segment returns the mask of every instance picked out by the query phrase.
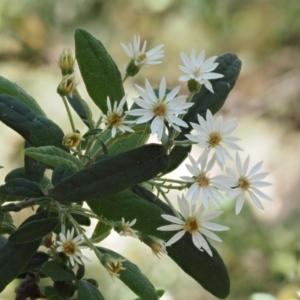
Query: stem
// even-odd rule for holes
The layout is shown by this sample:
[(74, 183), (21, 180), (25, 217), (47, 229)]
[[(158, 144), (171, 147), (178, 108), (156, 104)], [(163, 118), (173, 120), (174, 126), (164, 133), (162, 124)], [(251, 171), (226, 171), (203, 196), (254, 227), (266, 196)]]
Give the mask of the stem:
[(171, 179), (162, 178), (158, 177), (155, 177), (154, 180), (155, 181), (170, 182), (180, 184), (185, 184), (185, 182), (181, 180)]
[(76, 131), (74, 123), (68, 103), (65, 96), (61, 96), (67, 112), (70, 122), (71, 126), (73, 132), (76, 133)]
[(127, 73), (126, 73), (122, 81), (123, 84), (129, 76)]
[(161, 194), (169, 206), (173, 212), (175, 216), (181, 219), (181, 216), (180, 215), (173, 205), (166, 196), (162, 189), (158, 186), (156, 186), (157, 189)]
[(91, 113), (86, 104), (79, 93), (77, 89), (76, 90), (75, 88), (74, 93), (79, 101), (87, 116), (89, 124), (90, 124), (92, 130), (93, 129), (96, 127), (94, 127), (94, 123), (92, 117), (91, 118)]

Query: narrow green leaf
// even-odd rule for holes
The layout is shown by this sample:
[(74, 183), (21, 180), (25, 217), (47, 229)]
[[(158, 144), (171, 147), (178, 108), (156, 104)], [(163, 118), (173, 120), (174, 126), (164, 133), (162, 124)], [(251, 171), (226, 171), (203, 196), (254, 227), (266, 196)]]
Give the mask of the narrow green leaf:
[[(197, 118), (198, 114), (205, 118), (206, 118), (206, 112), (209, 108), (213, 115), (218, 112), (225, 102), (230, 92), (233, 88), (239, 75), (241, 68), (241, 61), (234, 53), (228, 53), (220, 56), (216, 59), (216, 63), (219, 63), (218, 67), (213, 71), (224, 75), (224, 77), (216, 80), (212, 80), (211, 83), (213, 87), (214, 93), (212, 93), (203, 85), (201, 88), (200, 92), (193, 97), (191, 102), (195, 103), (188, 111), (183, 119), (188, 125), (191, 122), (198, 123)], [(171, 161), (169, 166), (164, 172), (165, 174), (174, 170), (184, 161), (191, 149), (191, 147), (185, 147), (175, 146), (171, 151), (170, 155)], [(192, 129), (191, 125), (187, 128), (181, 128), (182, 131), (177, 138), (177, 140), (186, 140), (185, 134), (189, 133)]]
[(51, 180), (53, 185), (53, 186), (57, 185), (59, 182), (65, 179), (73, 174), (73, 171), (69, 169), (59, 168), (60, 167), (56, 167), (53, 169), (52, 176)]
[(20, 87), (16, 84), (1, 76), (0, 77), (0, 94), (7, 95), (9, 95), (19, 100), (24, 104), (33, 112), (37, 115), (40, 116), (46, 116), (46, 115), (39, 105), (36, 100), (29, 95)]
[(48, 234), (53, 231), (53, 230), (58, 224), (58, 219), (56, 218), (49, 218), (47, 219), (37, 220), (27, 223), (24, 225), (20, 227), (9, 237), (9, 241), (12, 243), (17, 244), (22, 244), (41, 239)]
[(166, 168), (169, 162), (168, 156), (163, 146), (156, 144), (150, 144), (118, 154), (114, 156), (109, 156), (78, 172), (62, 181), (55, 186), (48, 196), (56, 200), (61, 201), (73, 202), (105, 197), (116, 193), (138, 183), (151, 179)]
[[(89, 124), (88, 117), (86, 113), (74, 92), (70, 95), (67, 95), (67, 99), (70, 104), (74, 110), (82, 120), (87, 126), (90, 130), (92, 127), (92, 126), (93, 125)], [(91, 116), (91, 112), (89, 107), (86, 102), (83, 102), (88, 110), (89, 110)]]
[(122, 266), (126, 269), (120, 271), (118, 274), (121, 276), (117, 277), (126, 285), (142, 300), (159, 300), (158, 296), (154, 287), (147, 277), (141, 273), (140, 269), (134, 264), (119, 254), (109, 249), (101, 247), (97, 247), (100, 251), (100, 252), (104, 254), (109, 255), (116, 259), (126, 259), (122, 262)]
[(59, 126), (49, 119), (45, 117), (39, 117), (35, 119), (34, 119), (30, 127), (30, 131), (32, 143), (31, 143), (34, 147), (49, 146), (55, 146), (64, 150), (69, 153), (69, 149), (63, 146), (63, 140), (64, 134), (62, 130)]
[(41, 273), (45, 274), (51, 278), (55, 281), (71, 281), (76, 280), (76, 276), (72, 270), (70, 269), (64, 264), (60, 262), (53, 260), (44, 263), (41, 269)]
[(52, 167), (58, 167), (67, 169), (71, 169), (74, 173), (77, 172), (83, 168), (83, 165), (81, 161), (76, 157), (68, 153), (61, 149), (54, 146), (45, 146), (43, 147), (33, 148), (28, 148), (24, 150), (24, 154), (36, 160), (46, 164)]
[(91, 238), (91, 242), (94, 243), (98, 243), (100, 242), (110, 235), (112, 227), (111, 226), (104, 223), (100, 221), (99, 220), (95, 228)]
[(41, 240), (37, 240), (29, 243), (19, 244), (14, 244), (9, 241), (7, 241), (5, 245), (0, 248), (0, 292), (2, 292), (9, 283), (16, 278), (19, 274), (25, 267), (31, 258), (38, 248), (40, 244)]
[(7, 95), (0, 95), (0, 120), (5, 124), (20, 134), (26, 141), (32, 142), (31, 137), (30, 131), (30, 127), (33, 121), (37, 116), (37, 115), (32, 112), (28, 107), (19, 100)]
[[(77, 29), (75, 33), (75, 41), (76, 57), (80, 71), (89, 94), (96, 105), (100, 108), (103, 113), (107, 113), (107, 104), (106, 106), (107, 96), (109, 96), (112, 103), (120, 101), (124, 95), (124, 92), (121, 75), (115, 63), (101, 42), (93, 37), (90, 33), (83, 29)], [(126, 106), (124, 106), (124, 110), (127, 110)]]
[(9, 180), (3, 186), (2, 192), (7, 195), (17, 196), (22, 197), (31, 197), (35, 198), (42, 197), (45, 195), (41, 189), (38, 184), (29, 180), (22, 178), (17, 178)]
[(87, 281), (85, 280), (80, 280), (79, 282), (77, 296), (77, 300), (87, 300), (85, 299), (94, 300), (104, 300), (104, 298), (98, 289), (93, 285)]
[[(225, 299), (228, 295), (230, 291), (230, 279), (225, 264), (215, 248), (210, 245), (213, 255), (211, 258), (205, 251), (199, 251), (199, 249), (195, 247), (192, 241), (191, 235), (185, 233), (185, 236), (171, 246), (167, 248), (168, 254), (183, 270), (193, 278), (208, 291), (218, 298)], [(162, 209), (167, 214), (173, 215), (171, 209), (151, 192), (140, 186), (136, 186), (133, 191), (150, 203), (152, 203)], [(166, 241), (170, 239), (174, 234), (174, 232), (161, 232), (157, 231), (157, 233), (153, 235)], [(153, 224), (156, 228), (160, 226), (159, 224)], [(153, 212), (148, 211), (147, 214), (153, 214)], [(164, 223), (164, 225), (169, 225), (169, 223)]]

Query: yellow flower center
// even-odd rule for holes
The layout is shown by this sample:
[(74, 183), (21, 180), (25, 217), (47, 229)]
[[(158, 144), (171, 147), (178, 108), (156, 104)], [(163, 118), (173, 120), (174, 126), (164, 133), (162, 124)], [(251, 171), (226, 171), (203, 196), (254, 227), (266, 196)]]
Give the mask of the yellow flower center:
[(76, 253), (77, 249), (77, 245), (72, 241), (68, 241), (63, 244), (64, 253), (67, 255), (72, 256), (74, 256)]
[(245, 177), (240, 177), (238, 181), (238, 187), (242, 188), (243, 190), (248, 191), (250, 188), (251, 184), (249, 180)]
[(107, 121), (109, 126), (114, 126), (118, 127), (122, 125), (123, 121), (121, 116), (120, 115), (116, 113), (113, 113), (108, 116)]
[(166, 105), (162, 102), (159, 102), (161, 103), (157, 103), (159, 104), (153, 107), (153, 113), (157, 116), (161, 117), (165, 117), (167, 114), (167, 109)]
[(137, 61), (138, 64), (144, 63), (142, 62), (146, 59), (147, 55), (145, 53), (140, 55), (139, 55), (136, 61)]
[(117, 274), (122, 268), (122, 263), (118, 261), (115, 265), (115, 262), (111, 261), (110, 263), (109, 261), (109, 266), (110, 272)]
[(195, 233), (195, 232), (199, 231), (200, 227), (199, 220), (194, 217), (189, 217), (186, 221), (185, 226), (184, 224), (184, 229), (189, 232), (191, 233)]
[(214, 131), (209, 134), (209, 139), (208, 141), (209, 147), (213, 148), (219, 146), (222, 141), (222, 137), (220, 133), (221, 132)]
[(210, 185), (210, 178), (206, 176), (206, 173), (204, 172), (200, 174), (199, 174), (195, 181), (197, 182), (200, 187), (206, 187)]

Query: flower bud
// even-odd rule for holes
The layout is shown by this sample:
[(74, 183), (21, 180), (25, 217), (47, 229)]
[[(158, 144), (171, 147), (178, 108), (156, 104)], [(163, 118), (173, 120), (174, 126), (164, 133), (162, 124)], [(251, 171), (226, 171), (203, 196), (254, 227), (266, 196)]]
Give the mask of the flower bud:
[(201, 85), (199, 82), (194, 79), (190, 79), (188, 82), (188, 90), (192, 93), (196, 94), (200, 91)]
[(68, 134), (64, 136), (63, 141), (63, 145), (69, 148), (76, 148), (80, 143), (80, 142), (84, 140), (84, 139), (80, 134), (76, 133), (68, 133)]
[(71, 74), (63, 76), (62, 80), (57, 89), (57, 93), (62, 96), (65, 96), (73, 93), (79, 83), (76, 78), (74, 73)]
[(69, 48), (65, 48), (59, 57), (58, 64), (62, 72), (62, 76), (72, 74), (74, 71), (74, 67), (75, 59), (72, 54), (72, 52)]
[(149, 246), (154, 254), (159, 258), (164, 254), (167, 254), (165, 243), (164, 241), (155, 237), (144, 234), (142, 234), (140, 240)]

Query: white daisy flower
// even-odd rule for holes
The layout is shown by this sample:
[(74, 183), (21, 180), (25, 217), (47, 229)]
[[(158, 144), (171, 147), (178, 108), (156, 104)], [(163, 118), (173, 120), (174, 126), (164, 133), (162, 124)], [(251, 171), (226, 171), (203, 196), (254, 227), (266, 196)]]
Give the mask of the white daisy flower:
[(200, 83), (205, 85), (205, 87), (213, 93), (214, 92), (211, 84), (208, 79), (215, 79), (220, 78), (225, 76), (222, 74), (212, 72), (219, 64), (214, 62), (217, 57), (218, 56), (214, 56), (204, 61), (205, 56), (205, 52), (203, 49), (197, 58), (195, 49), (193, 49), (189, 59), (185, 53), (181, 52), (180, 56), (185, 66), (178, 66), (182, 71), (187, 74), (180, 77), (179, 80), (184, 81), (194, 80)]
[(121, 100), (118, 105), (116, 101), (114, 103), (113, 109), (111, 103), (111, 102), (109, 97), (107, 95), (107, 104), (108, 110), (106, 116), (104, 113), (102, 116), (102, 121), (104, 122), (105, 126), (104, 130), (108, 129), (106, 128), (111, 128), (111, 132), (112, 138), (114, 138), (116, 134), (117, 130), (118, 130), (124, 133), (125, 132), (134, 132), (134, 130), (125, 124), (132, 124), (136, 122), (132, 121), (126, 121), (125, 119), (126, 115), (123, 115), (123, 107), (126, 101), (127, 95), (127, 93)]
[(138, 237), (136, 233), (137, 231), (132, 229), (132, 227), (136, 222), (138, 220), (134, 219), (133, 221), (129, 222), (130, 221), (125, 222), (125, 220), (122, 216), (122, 222), (120, 226), (120, 230), (119, 235), (122, 236), (131, 236), (135, 238), (139, 238)]
[(229, 136), (234, 130), (237, 126), (237, 119), (232, 119), (223, 124), (223, 118), (224, 117), (220, 116), (214, 121), (212, 114), (208, 109), (206, 115), (206, 121), (202, 116), (198, 115), (198, 120), (199, 124), (191, 122), (191, 125), (197, 133), (195, 136), (191, 134), (186, 134), (186, 137), (190, 140), (197, 143), (197, 145), (201, 148), (207, 149), (215, 151), (216, 157), (217, 162), (222, 170), (226, 158), (233, 159), (229, 154), (226, 149), (226, 147), (235, 150), (243, 150), (235, 143), (240, 140), (238, 137)]
[(146, 52), (146, 48), (147, 42), (145, 40), (141, 50), (140, 49), (140, 36), (138, 36), (134, 35), (133, 44), (129, 43), (128, 48), (125, 44), (121, 43), (121, 46), (124, 51), (133, 61), (135, 66), (139, 68), (148, 67), (152, 65), (160, 64), (162, 62), (158, 60), (164, 56), (164, 51), (160, 49), (165, 45), (162, 44)]
[(260, 191), (260, 188), (272, 185), (271, 183), (262, 180), (270, 173), (264, 172), (258, 173), (262, 165), (262, 161), (254, 165), (248, 172), (249, 166), (250, 158), (249, 154), (246, 159), (242, 165), (241, 159), (238, 153), (236, 153), (236, 165), (238, 176), (234, 170), (226, 168), (227, 173), (232, 179), (234, 187), (228, 194), (228, 196), (237, 200), (235, 210), (237, 215), (239, 214), (244, 204), (247, 195), (249, 195), (255, 205), (261, 209), (264, 207), (258, 197), (262, 198), (266, 200), (272, 201), (272, 199), (264, 193)]
[(56, 242), (58, 246), (56, 250), (58, 251), (56, 252), (63, 252), (68, 256), (72, 266), (74, 266), (76, 261), (78, 264), (82, 264), (81, 258), (83, 258), (89, 261), (89, 259), (82, 254), (81, 249), (87, 248), (84, 246), (78, 246), (84, 242), (82, 238), (83, 235), (81, 234), (73, 238), (74, 234), (74, 228), (72, 228), (72, 231), (68, 230), (66, 236), (62, 233), (59, 234), (60, 241)]
[(230, 177), (223, 175), (212, 176), (209, 174), (215, 162), (215, 156), (208, 162), (208, 151), (204, 151), (197, 161), (189, 153), (189, 157), (191, 164), (186, 164), (187, 168), (192, 175), (193, 176), (182, 176), (181, 179), (192, 183), (187, 192), (186, 195), (187, 198), (191, 197), (191, 203), (192, 205), (196, 203), (197, 199), (201, 198), (203, 202), (204, 207), (207, 208), (210, 200), (212, 201), (217, 208), (219, 208), (218, 200), (224, 200), (224, 196), (220, 190), (227, 191), (227, 192), (231, 191), (230, 184), (231, 184)]
[(181, 230), (173, 236), (166, 244), (166, 246), (169, 246), (176, 242), (183, 237), (186, 232), (190, 233), (192, 235), (192, 239), (195, 246), (200, 249), (204, 249), (212, 257), (212, 252), (204, 236), (208, 237), (216, 241), (221, 242), (221, 239), (209, 230), (218, 231), (222, 231), (230, 229), (225, 226), (209, 222), (206, 222), (222, 214), (222, 211), (219, 211), (201, 216), (204, 210), (204, 206), (202, 204), (196, 211), (196, 205), (190, 206), (187, 200), (182, 196), (182, 198), (178, 197), (178, 203), (183, 219), (174, 216), (168, 215), (162, 215), (162, 217), (168, 221), (172, 222), (174, 224), (159, 227), (157, 230), (166, 231), (174, 231)]
[(186, 109), (192, 106), (194, 103), (184, 103), (186, 96), (176, 96), (180, 89), (180, 85), (176, 87), (168, 93), (166, 95), (166, 79), (163, 77), (160, 83), (158, 94), (158, 98), (156, 95), (152, 87), (146, 78), (145, 81), (146, 90), (136, 85), (136, 88), (142, 98), (136, 98), (132, 99), (142, 108), (132, 110), (127, 112), (127, 115), (142, 116), (136, 120), (137, 124), (145, 123), (152, 120), (151, 125), (151, 130), (152, 134), (158, 133), (158, 139), (161, 140), (164, 132), (165, 126), (164, 122), (167, 121), (176, 131), (181, 131), (179, 126), (188, 127), (188, 126), (183, 120), (175, 115), (186, 113)]

